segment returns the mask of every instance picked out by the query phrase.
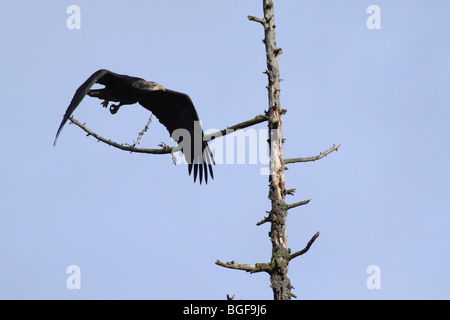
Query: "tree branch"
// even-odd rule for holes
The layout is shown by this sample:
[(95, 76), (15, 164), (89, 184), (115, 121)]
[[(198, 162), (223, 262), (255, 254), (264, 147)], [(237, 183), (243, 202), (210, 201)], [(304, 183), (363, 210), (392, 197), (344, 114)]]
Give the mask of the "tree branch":
[(269, 264), (265, 263), (258, 263), (253, 266), (248, 264), (238, 264), (233, 261), (229, 262), (223, 262), (219, 260), (217, 260), (215, 264), (223, 267), (238, 270), (242, 270), (251, 273), (266, 272), (271, 273), (269, 272), (273, 269), (272, 268)]
[(78, 126), (87, 133), (87, 136), (92, 136), (97, 139), (97, 140), (109, 145), (125, 151), (140, 153), (157, 154), (168, 154), (175, 150), (172, 148), (167, 147), (167, 148), (156, 149), (140, 148), (136, 148), (132, 146), (128, 146), (123, 144), (120, 144), (111, 140), (109, 140), (99, 135), (88, 128), (83, 124), (82, 124), (74, 118), (70, 116), (69, 120), (74, 124)]
[[(298, 202), (291, 204), (286, 204), (286, 209), (288, 210), (299, 206), (308, 204), (310, 202), (310, 198), (309, 200), (306, 200)], [(268, 222), (272, 222), (273, 221), (273, 217), (271, 217), (270, 213), (272, 212), (268, 211), (265, 211), (270, 214), (269, 215), (257, 223), (255, 224), (258, 226), (262, 225)], [(291, 189), (287, 191), (291, 191), (296, 189)]]
[(232, 126), (228, 127), (225, 129), (209, 134), (205, 135), (204, 139), (207, 141), (213, 140), (218, 137), (224, 136), (233, 132), (239, 129), (243, 129), (263, 122), (268, 120), (268, 117), (264, 115), (257, 115), (255, 118), (242, 122)]
[[(147, 129), (151, 121), (151, 116), (145, 128), (140, 133), (137, 141), (132, 145), (121, 144), (105, 138), (91, 130), (74, 118), (70, 117), (69, 119), (71, 123), (75, 124), (87, 133), (87, 136), (92, 136), (98, 140), (104, 143), (122, 150), (132, 152), (138, 153), (157, 154), (169, 154), (180, 150), (179, 149), (178, 146), (172, 147), (167, 146), (160, 149), (144, 148), (137, 148), (135, 147), (139, 142), (142, 136)], [(268, 117), (264, 115), (259, 115), (254, 118), (237, 124), (226, 128), (222, 130), (204, 136), (205, 141), (213, 140), (220, 137), (230, 134), (239, 129), (243, 129), (257, 124), (262, 122), (267, 121)]]
[(317, 156), (310, 157), (304, 158), (298, 158), (286, 159), (284, 160), (284, 164), (288, 164), (300, 162), (310, 162), (318, 160), (326, 156), (332, 152), (334, 151), (338, 151), (338, 150), (341, 145), (342, 144), (337, 144), (339, 145), (334, 145), (329, 149), (321, 153)]
[(318, 231), (310, 240), (307, 244), (305, 248), (300, 251), (298, 251), (290, 255), (288, 259), (289, 261), (299, 256), (304, 254), (305, 253), (309, 250), (311, 246), (318, 237), (320, 234)]
[(263, 25), (264, 25), (266, 21), (264, 20), (266, 19), (262, 19), (252, 16), (248, 15), (247, 18), (251, 21), (257, 22), (262, 24)]
[(306, 200), (298, 202), (292, 204), (288, 204), (287, 207), (288, 210), (299, 206), (308, 204), (310, 202), (310, 198), (309, 200)]
[(269, 213), (269, 216), (266, 217), (262, 220), (255, 224), (258, 226), (265, 224), (263, 223), (271, 222), (270, 213), (271, 212), (267, 212)]

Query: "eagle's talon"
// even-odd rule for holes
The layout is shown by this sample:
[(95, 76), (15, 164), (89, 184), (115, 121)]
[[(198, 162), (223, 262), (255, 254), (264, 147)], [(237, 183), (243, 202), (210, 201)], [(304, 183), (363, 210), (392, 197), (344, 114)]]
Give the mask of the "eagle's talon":
[(110, 109), (111, 114), (116, 114), (120, 107), (120, 105), (111, 105), (109, 109)]
[(104, 100), (101, 104), (104, 108), (107, 108), (108, 107), (109, 101), (108, 100)]

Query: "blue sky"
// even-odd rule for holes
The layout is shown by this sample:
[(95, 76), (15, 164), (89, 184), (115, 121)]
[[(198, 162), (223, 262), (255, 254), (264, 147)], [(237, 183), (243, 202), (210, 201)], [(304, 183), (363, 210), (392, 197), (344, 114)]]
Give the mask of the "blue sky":
[[(77, 87), (95, 71), (102, 68), (155, 81), (171, 89), (190, 94), (205, 128), (221, 129), (256, 116), (268, 108), (262, 26), (246, 19), (247, 15), (262, 16), (261, 1), (41, 1), (6, 1), (0, 4), (1, 64), (0, 80), (2, 88), (0, 174), (0, 299), (224, 299), (228, 293), (239, 299), (272, 299), (268, 276), (224, 269), (213, 264), (217, 259), (242, 263), (269, 262), (271, 250), (267, 225), (256, 226), (270, 208), (267, 176), (260, 175), (262, 164), (215, 165), (215, 180), (207, 185), (194, 184), (184, 165), (173, 166), (170, 156), (130, 154), (97, 142), (72, 124), (65, 127), (55, 148), (52, 144), (58, 125)], [(288, 212), (288, 246), (294, 251), (302, 249), (317, 230), (321, 234), (308, 253), (290, 262), (289, 273), (295, 294), (302, 299), (449, 299), (450, 200), (449, 139), (450, 29), (448, 1), (281, 1), (275, 3), (278, 46), (284, 49), (280, 61), (282, 107), (288, 110), (283, 122), (286, 158), (315, 155), (340, 142), (342, 149), (315, 163), (289, 165), (285, 186), (298, 190), (285, 200), (289, 203), (312, 198), (310, 204)], [(149, 113), (139, 105), (123, 107), (114, 117), (101, 107), (98, 99), (85, 98), (73, 116), (104, 137), (131, 144), (148, 120)], [(162, 141), (174, 145), (164, 128), (154, 119), (140, 146), (153, 148)], [(374, 4), (381, 8), (381, 30), (368, 30), (366, 7)], [(81, 8), (81, 30), (67, 29), (67, 6), (74, 4)], [(81, 289), (68, 290), (66, 268), (76, 264), (81, 270)], [(367, 269), (372, 264), (380, 267), (381, 289), (367, 289)], [(253, 128), (266, 129), (264, 123)]]

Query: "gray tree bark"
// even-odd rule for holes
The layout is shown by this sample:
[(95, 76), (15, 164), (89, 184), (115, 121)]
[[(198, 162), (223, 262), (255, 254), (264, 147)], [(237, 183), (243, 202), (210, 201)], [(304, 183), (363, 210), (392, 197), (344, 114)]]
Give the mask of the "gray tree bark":
[(270, 280), (275, 300), (290, 300), (292, 287), (288, 275), (289, 254), (290, 254), (287, 244), (286, 219), (287, 215), (287, 206), (284, 200), (286, 195), (283, 148), (282, 115), (280, 96), (280, 75), (278, 57), (281, 53), (281, 49), (277, 48), (276, 40), (274, 10), (273, 0), (263, 0), (264, 14), (263, 24), (265, 33), (265, 37), (264, 41), (266, 50), (268, 85), (268, 100), (269, 102), (267, 114), (269, 118), (268, 125), (270, 136), (269, 142), (270, 158), (269, 197), (271, 201), (271, 210), (269, 214), (269, 220), (271, 223), (271, 227), (269, 235), (272, 243), (272, 255), (271, 259), (272, 269), (270, 273)]

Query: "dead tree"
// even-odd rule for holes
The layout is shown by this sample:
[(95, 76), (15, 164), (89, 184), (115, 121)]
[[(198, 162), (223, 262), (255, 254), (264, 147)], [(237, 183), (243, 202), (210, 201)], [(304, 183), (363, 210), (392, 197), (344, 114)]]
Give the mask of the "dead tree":
[(294, 193), (295, 189), (286, 190), (285, 183), (285, 165), (291, 163), (313, 161), (317, 160), (338, 149), (340, 145), (335, 146), (315, 157), (291, 159), (284, 159), (283, 152), (283, 146), (282, 117), (287, 111), (281, 107), (280, 96), (280, 75), (278, 58), (282, 53), (282, 49), (277, 47), (276, 38), (273, 0), (263, 0), (263, 9), (264, 15), (263, 19), (248, 15), (248, 20), (260, 23), (263, 27), (265, 36), (264, 40), (267, 63), (267, 69), (264, 73), (268, 76), (268, 110), (266, 114), (268, 118), (270, 161), (269, 194), (268, 196), (271, 201), (271, 209), (263, 220), (257, 223), (258, 226), (267, 222), (271, 223), (269, 235), (272, 245), (272, 255), (269, 263), (258, 263), (254, 265), (238, 264), (234, 262), (223, 262), (219, 260), (215, 263), (224, 267), (255, 273), (260, 272), (267, 272), (270, 276), (270, 281), (273, 294), (275, 300), (288, 300), (296, 296), (291, 292), (292, 286), (288, 274), (288, 265), (291, 260), (307, 252), (319, 235), (319, 231), (314, 235), (303, 250), (292, 253), (287, 244), (286, 221), (288, 210), (307, 204), (311, 200), (306, 200), (291, 204), (285, 203), (285, 195)]
[[(285, 203), (285, 195), (294, 193), (295, 189), (285, 189), (285, 165), (289, 164), (314, 161), (321, 159), (333, 151), (337, 151), (340, 145), (335, 145), (317, 156), (302, 158), (283, 159), (283, 147), (282, 116), (288, 111), (281, 108), (280, 92), (280, 75), (278, 59), (282, 52), (281, 48), (277, 48), (275, 30), (274, 7), (273, 0), (263, 0), (263, 6), (264, 18), (248, 16), (248, 20), (260, 23), (264, 28), (264, 40), (267, 62), (267, 68), (265, 72), (268, 78), (268, 110), (263, 114), (258, 115), (252, 119), (242, 122), (205, 136), (206, 141), (230, 134), (239, 129), (243, 129), (264, 122), (268, 122), (270, 159), (269, 192), (268, 196), (271, 202), (271, 210), (267, 212), (269, 216), (258, 222), (257, 227), (270, 222), (270, 230), (269, 235), (272, 245), (272, 252), (271, 259), (268, 263), (244, 264), (238, 264), (233, 261), (229, 262), (216, 261), (217, 265), (228, 268), (246, 271), (250, 273), (265, 272), (269, 274), (271, 286), (275, 300), (288, 300), (296, 296), (291, 292), (292, 286), (288, 274), (288, 267), (291, 260), (307, 252), (319, 235), (319, 231), (310, 239), (304, 249), (292, 253), (287, 244), (286, 221), (288, 210), (308, 204), (311, 200), (305, 200), (290, 204)], [(102, 137), (72, 117), (69, 117), (70, 121), (84, 130), (88, 136), (92, 136), (100, 141), (124, 151), (151, 154), (168, 154), (178, 151), (177, 147), (170, 147), (163, 145), (159, 149), (140, 148), (136, 147), (151, 122), (151, 117), (133, 144), (121, 144)]]

